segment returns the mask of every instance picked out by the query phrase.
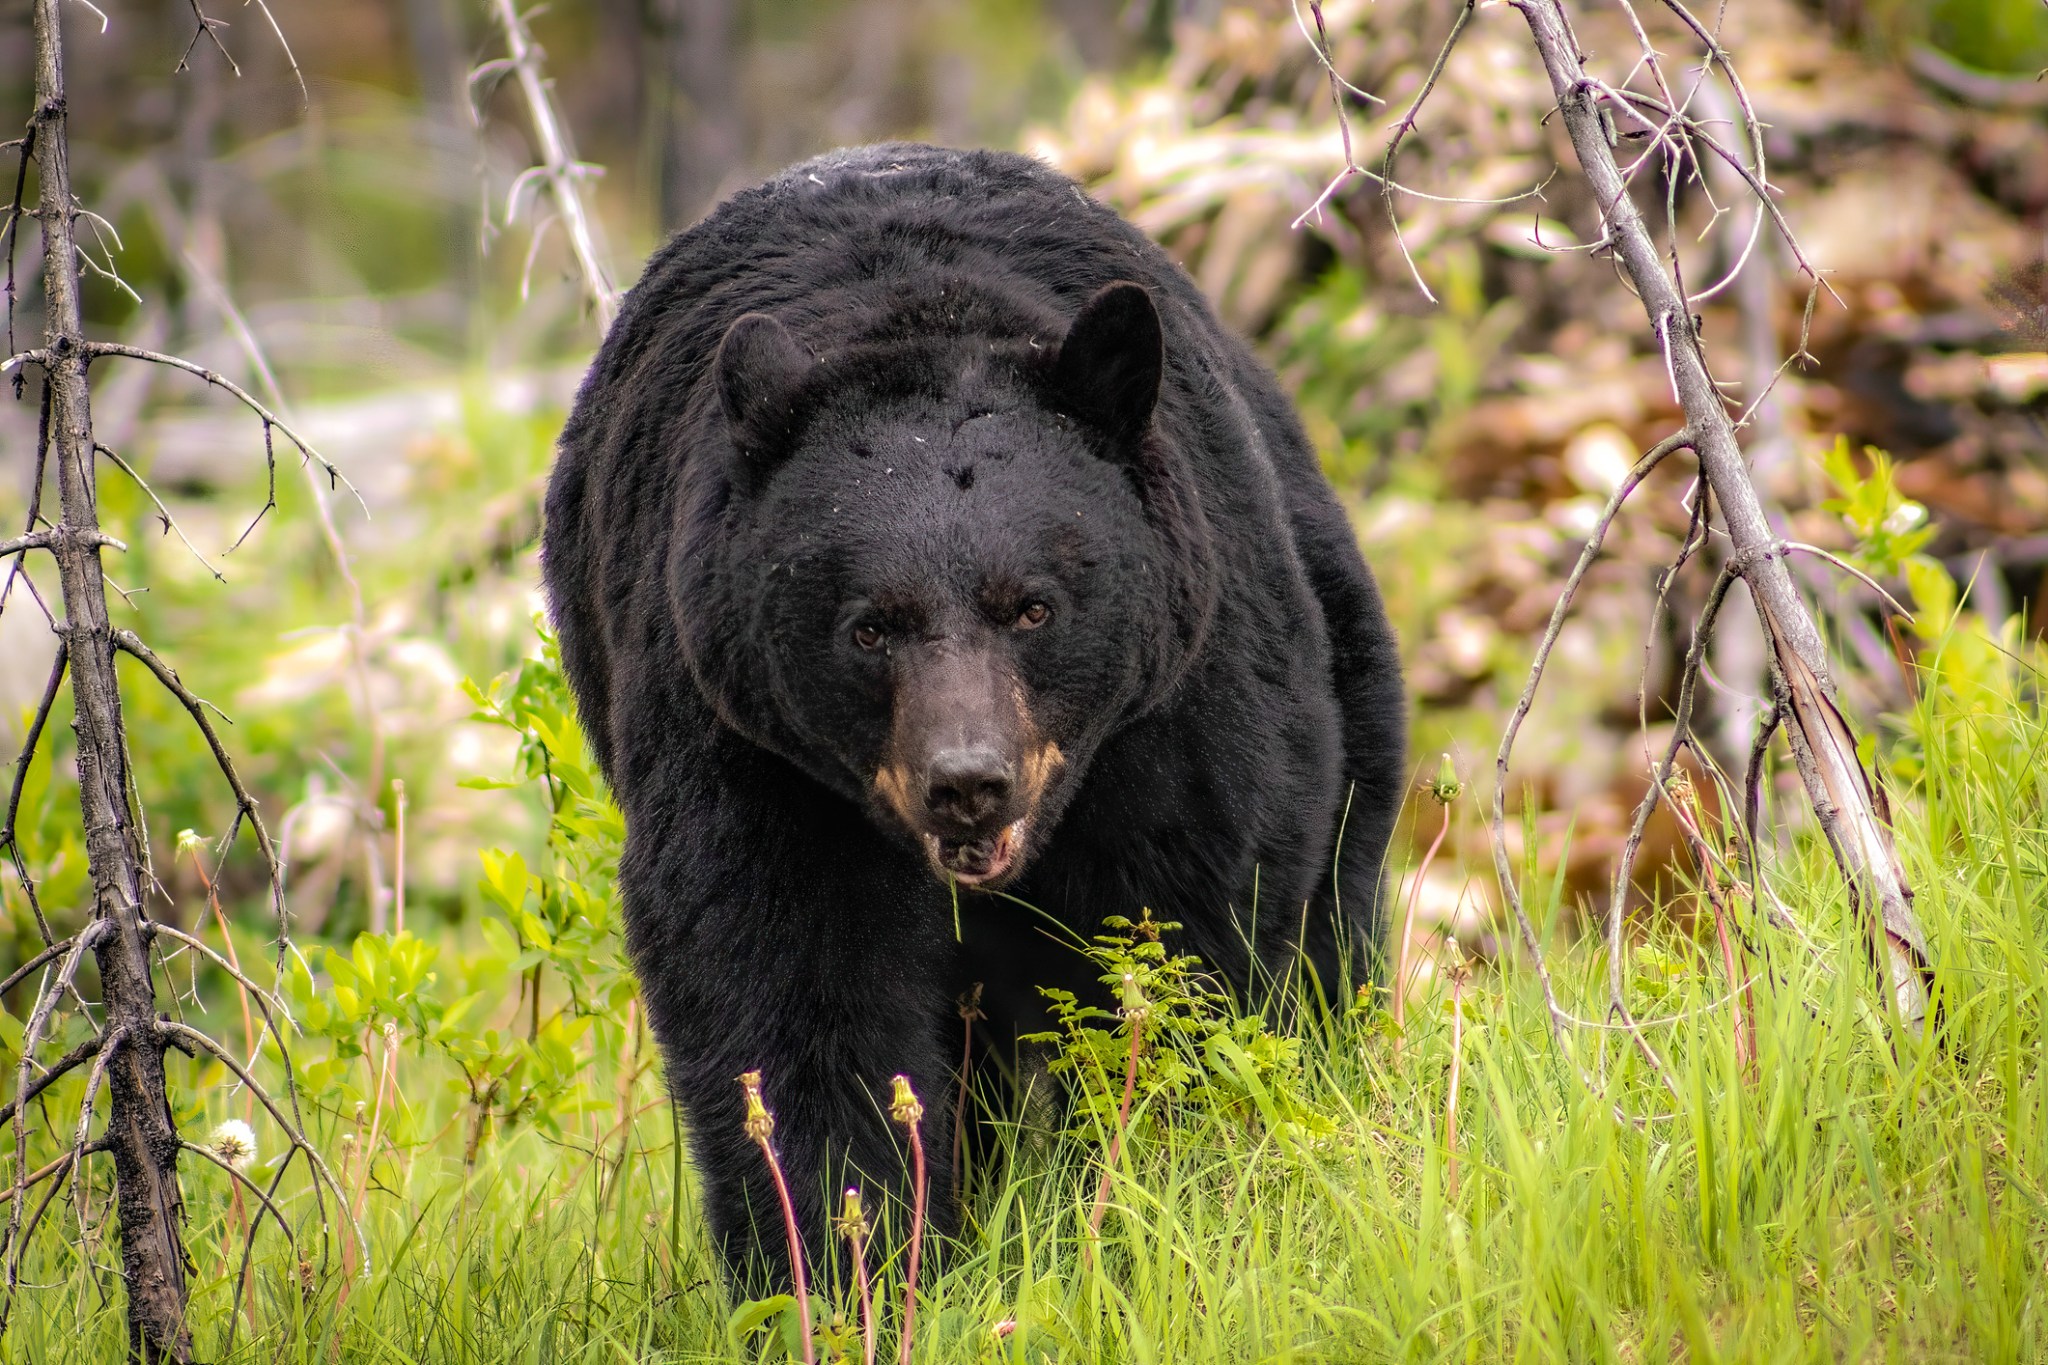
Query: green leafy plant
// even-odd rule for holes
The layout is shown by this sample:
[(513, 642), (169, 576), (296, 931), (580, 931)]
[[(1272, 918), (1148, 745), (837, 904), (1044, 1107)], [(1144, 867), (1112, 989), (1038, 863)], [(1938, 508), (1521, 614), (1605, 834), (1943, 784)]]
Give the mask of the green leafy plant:
[(1856, 540), (1851, 557), (1875, 577), (1899, 575), (1934, 535), (1925, 506), (1901, 495), (1896, 485), (1894, 462), (1885, 451), (1866, 446), (1863, 453), (1870, 466), (1867, 473), (1860, 468), (1846, 437), (1840, 437), (1822, 457), (1822, 469), (1839, 494), (1822, 502), (1822, 509), (1839, 515)]

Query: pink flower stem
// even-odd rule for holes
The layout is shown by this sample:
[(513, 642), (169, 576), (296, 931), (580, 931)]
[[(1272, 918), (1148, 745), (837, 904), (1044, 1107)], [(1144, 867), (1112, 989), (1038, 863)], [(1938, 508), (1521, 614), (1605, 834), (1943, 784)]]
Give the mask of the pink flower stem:
[(1445, 1111), (1444, 1138), (1447, 1154), (1447, 1189), (1449, 1199), (1456, 1201), (1459, 1192), (1458, 1132), (1457, 1128), (1462, 1046), (1462, 995), (1466, 974), (1461, 966), (1452, 972), (1453, 1044)]
[(875, 1365), (877, 1349), (877, 1325), (873, 1310), (872, 1288), (864, 1257), (864, 1248), (856, 1244), (853, 1250), (853, 1256), (862, 1332), (862, 1365)]
[(1114, 1133), (1089, 1220), (1090, 1232), (1099, 1234), (1105, 1216), (1113, 1170), (1119, 1158), (1134, 1094), (1136, 1074), (1141, 1046), (1142, 1020), (1134, 1016), (1130, 1021), (1131, 1039), (1122, 1099), (1119, 1110), (1117, 1127)]
[(919, 1122), (914, 1120), (907, 1124), (913, 1160), (913, 1206), (910, 1243), (908, 1248), (904, 1317), (899, 1358), (901, 1365), (910, 1365), (912, 1358), (914, 1321), (922, 1236), (926, 1213), (927, 1183), (926, 1157), (921, 1139)]
[(812, 1336), (806, 1270), (794, 1207), (782, 1170), (771, 1143), (764, 1136), (758, 1142), (771, 1173), (782, 1212), (794, 1281), (794, 1289), (805, 1365), (815, 1365), (815, 1352)]
[(1395, 1026), (1394, 1047), (1399, 1052), (1405, 1030), (1406, 1000), (1409, 984), (1411, 943), (1419, 899), (1424, 879), (1450, 828), (1453, 808), (1447, 802), (1443, 808), (1443, 823), (1425, 854), (1413, 880), (1398, 939), (1393, 987), (1392, 1013)]

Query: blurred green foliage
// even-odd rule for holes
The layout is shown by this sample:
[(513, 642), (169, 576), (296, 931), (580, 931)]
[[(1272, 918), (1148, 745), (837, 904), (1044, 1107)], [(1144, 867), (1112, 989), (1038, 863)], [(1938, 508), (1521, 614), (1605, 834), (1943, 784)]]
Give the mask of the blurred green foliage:
[(2048, 66), (2048, 7), (2035, 0), (1934, 0), (1926, 6), (1926, 36), (1931, 43), (1966, 63), (1988, 71), (2032, 74)]

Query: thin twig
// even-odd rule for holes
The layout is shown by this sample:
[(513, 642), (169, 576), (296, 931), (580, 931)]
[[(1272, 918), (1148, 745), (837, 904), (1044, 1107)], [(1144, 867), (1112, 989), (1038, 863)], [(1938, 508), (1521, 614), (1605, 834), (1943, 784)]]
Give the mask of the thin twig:
[(45, 690), (31, 719), (15, 764), (4, 820), (0, 820), (0, 843), (5, 845), (18, 879), (23, 887), (41, 936), (46, 945), (53, 943), (53, 936), (36, 894), (35, 884), (21, 853), (17, 831), (18, 814), (28, 772), (67, 671), (69, 653), (67, 640), (60, 635)]
[(181, 1149), (197, 1153), (221, 1168), (252, 1193), (277, 1224), (296, 1256), (297, 1252), (296, 1240), (289, 1223), (277, 1208), (268, 1194), (249, 1179), (245, 1173), (210, 1147), (181, 1139)]
[(285, 1002), (269, 994), (226, 957), (197, 938), (163, 921), (151, 920), (144, 925), (148, 935), (173, 939), (188, 949), (199, 953), (232, 978), (243, 991), (256, 999), (264, 1011), (267, 1023), (272, 1007), (287, 1019), (291, 1018)]
[[(1491, 821), (1493, 851), (1497, 876), (1505, 899), (1515, 917), (1525, 947), (1538, 974), (1549, 1015), (1552, 1033), (1561, 1050), (1571, 1058), (1565, 1035), (1571, 1018), (1559, 1003), (1543, 949), (1519, 892), (1519, 884), (1508, 857), (1505, 827), (1505, 796), (1509, 786), (1510, 759), (1519, 729), (1531, 709), (1547, 663), (1578, 590), (1604, 542), (1606, 534), (1627, 498), (1664, 459), (1679, 449), (1691, 447), (1690, 431), (1682, 430), (1664, 439), (1645, 454), (1615, 489), (1588, 536), (1577, 563), (1567, 579), (1538, 648), (1525, 686), (1504, 730), (1496, 761), (1496, 780)], [(1573, 1056), (1573, 1066), (1589, 1089), (1595, 1088), (1591, 1077)]]
[[(29, 1175), (18, 1187), (25, 1191), (54, 1175), (60, 1176), (69, 1166), (76, 1155), (72, 1150), (67, 1149), (61, 1156)], [(0, 1190), (0, 1203), (7, 1203), (16, 1197), (16, 1187), (11, 1187), (5, 1190)]]
[(481, 67), (471, 77), (472, 86), (481, 75), (509, 69), (515, 73), (540, 155), (537, 178), (544, 179), (569, 238), (571, 248), (595, 312), (601, 333), (608, 330), (618, 311), (619, 293), (604, 265), (593, 217), (585, 206), (577, 183), (594, 169), (577, 160), (540, 69), (541, 53), (513, 0), (493, 0), (493, 14), (505, 36), (509, 57)]
[(165, 531), (175, 533), (183, 545), (217, 582), (226, 582), (225, 575), (194, 546), (148, 481), (114, 450), (96, 442), (94, 448), (98, 453), (107, 457), (140, 488), (155, 506)]
[[(80, 1103), (71, 1150), (75, 1153), (83, 1151), (88, 1144), (96, 1097), (117, 1049), (127, 1040), (127, 1028), (118, 1026), (110, 1029), (88, 1075)], [(84, 1165), (82, 1161), (73, 1171), (74, 1191), (74, 1206), (80, 1220), (81, 1241), (85, 1239), (87, 1198), (83, 1188), (85, 1175)]]
[[(369, 741), (367, 772), (349, 807), (365, 841), (370, 929), (378, 934), (385, 930), (387, 892), (376, 855), (376, 841), (382, 818), (373, 796), (383, 788), (387, 746), (385, 729), (372, 687), (370, 657), (371, 632), (364, 593), (350, 563), (348, 553), (328, 499), (329, 489), (322, 488), (309, 463), (301, 465), (324, 545), (347, 593), (350, 616), (345, 633), (356, 690), (355, 705)], [(290, 412), (278, 379), (254, 333), (224, 287), (189, 251), (184, 254), (185, 270), (218, 311), (244, 351), (246, 359), (277, 413)]]
[(75, 943), (71, 937), (48, 946), (0, 982), (0, 997), (3, 997), (23, 980), (54, 958), (71, 949)]
[(244, 0), (245, 7), (253, 2), (267, 21), (279, 43), (301, 92), (302, 109), (310, 107), (310, 96), (306, 80), (287, 38), (269, 6), (266, 0)]
[(224, 21), (212, 19), (204, 14), (198, 0), (187, 0), (195, 19), (196, 30), (174, 69), (177, 74), (189, 70), (189, 59), (202, 37), (210, 39), (235, 76), (239, 77), (242, 72), (214, 30), (225, 25)]
[[(1618, 265), (1626, 272), (1653, 328), (1668, 341), (1686, 424), (1694, 433), (1702, 476), (1710, 483), (1734, 550), (1756, 556), (1744, 576), (1771, 650), (1774, 692), (1811, 805), (1837, 860), (1890, 1009), (1911, 1029), (1939, 1013), (1932, 996), (1933, 972), (1924, 934), (1911, 910), (1912, 893), (1887, 824), (1883, 791), (1863, 768), (1852, 731), (1833, 699), (1826, 646), (1780, 555), (1762, 552), (1776, 544), (1724, 402), (1707, 365), (1685, 297), (1666, 268), (1640, 212), (1627, 195), (1602, 119), (1601, 84), (1589, 77), (1559, 0), (1509, 0), (1527, 21), (1580, 164), (1605, 215)], [(1753, 107), (1718, 43), (1678, 0), (1666, 0), (1727, 71), (1758, 156), (1755, 170), (1729, 155), (1762, 203), (1770, 204)], [(1634, 103), (1669, 116), (1676, 112), (1649, 97), (1627, 92), (1621, 107)]]
[(0, 1126), (12, 1119), (22, 1103), (32, 1101), (46, 1089), (85, 1061), (97, 1055), (103, 1044), (103, 1038), (96, 1036), (84, 1040), (27, 1085), (19, 1089), (16, 1096), (0, 1104)]
[[(261, 419), (267, 436), (272, 429), (282, 433), (298, 450), (302, 457), (319, 465), (327, 474), (332, 487), (345, 489), (368, 511), (360, 493), (332, 462), (322, 455), (290, 425), (232, 380), (206, 367), (180, 357), (119, 343), (99, 341), (86, 343), (83, 349), (91, 358), (116, 357), (140, 360), (185, 372), (227, 392)], [(274, 467), (274, 456), (267, 460)]]
[(246, 820), (254, 831), (265, 862), (274, 908), (282, 935), (287, 925), (281, 862), (252, 795), (248, 791), (206, 713), (208, 706), (184, 685), (176, 672), (131, 630), (114, 630), (112, 641), (116, 648), (139, 660), (185, 708), (207, 742), (217, 765), (237, 801), (237, 822)]
[(317, 1150), (305, 1136), (301, 1127), (290, 1119), (243, 1065), (228, 1051), (206, 1034), (187, 1025), (167, 1020), (156, 1025), (166, 1043), (190, 1055), (202, 1051), (225, 1065), (263, 1106), (294, 1148), (304, 1151), (319, 1180), (324, 1181), (348, 1216), (357, 1246), (364, 1248), (365, 1261), (362, 1268), (367, 1272), (369, 1265), (362, 1231), (347, 1203), (346, 1194)]

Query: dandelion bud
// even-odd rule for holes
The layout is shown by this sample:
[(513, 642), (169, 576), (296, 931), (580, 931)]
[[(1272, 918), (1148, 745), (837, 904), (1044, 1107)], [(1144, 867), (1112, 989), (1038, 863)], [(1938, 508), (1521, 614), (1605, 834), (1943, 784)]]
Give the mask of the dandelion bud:
[(255, 1159), (257, 1152), (255, 1136), (249, 1125), (241, 1120), (227, 1120), (218, 1126), (210, 1138), (208, 1145), (215, 1155), (236, 1171), (245, 1170)]
[(864, 1245), (870, 1231), (859, 1190), (855, 1188), (848, 1188), (843, 1195), (842, 1213), (835, 1223), (837, 1232), (857, 1247)]
[(1459, 780), (1450, 754), (1444, 753), (1437, 774), (1429, 786), (1429, 793), (1439, 804), (1447, 806), (1457, 799), (1463, 789), (1463, 783)]
[(1446, 972), (1455, 987), (1461, 987), (1469, 982), (1471, 975), (1471, 966), (1456, 938), (1447, 936), (1443, 945), (1443, 959)]
[(907, 1127), (915, 1125), (921, 1121), (924, 1110), (912, 1088), (908, 1077), (900, 1074), (893, 1077), (893, 1095), (890, 1113), (893, 1119)]
[(765, 1144), (773, 1134), (774, 1118), (765, 1107), (761, 1092), (761, 1072), (749, 1071), (737, 1078), (745, 1092), (745, 1109), (743, 1128), (748, 1138), (756, 1143)]
[(1127, 1020), (1142, 1021), (1149, 1013), (1149, 1003), (1138, 984), (1134, 974), (1126, 973), (1123, 977), (1121, 987), (1121, 1000), (1122, 1012)]

